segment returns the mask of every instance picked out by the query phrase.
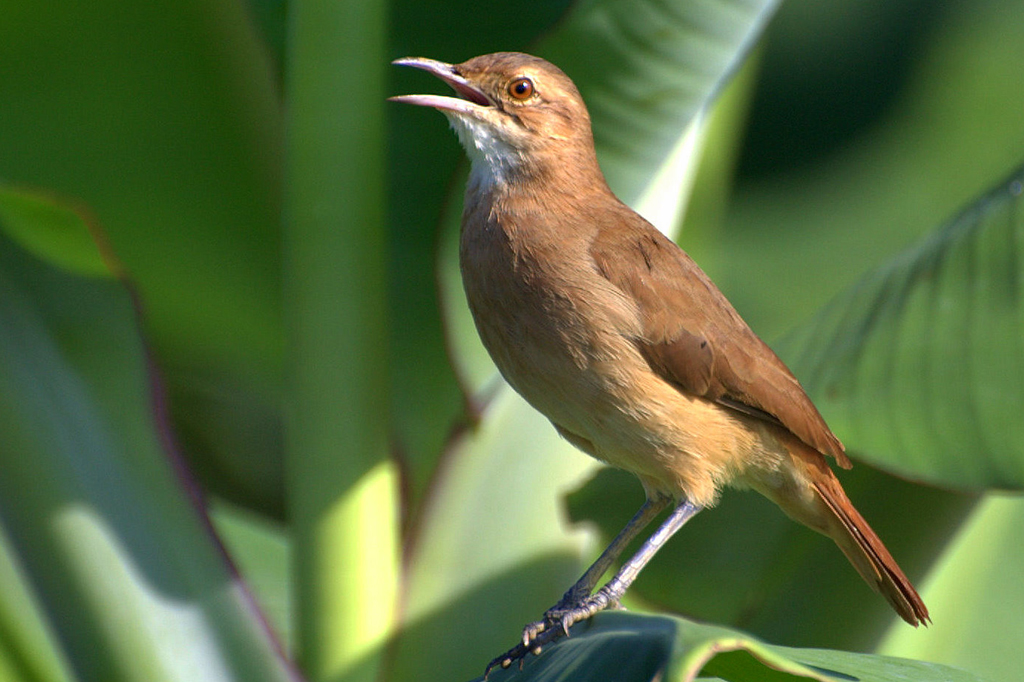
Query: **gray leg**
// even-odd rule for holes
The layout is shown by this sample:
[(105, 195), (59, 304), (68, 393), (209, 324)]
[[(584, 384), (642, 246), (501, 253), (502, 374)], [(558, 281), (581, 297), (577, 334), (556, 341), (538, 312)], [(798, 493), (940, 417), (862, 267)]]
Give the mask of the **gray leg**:
[(497, 657), (486, 667), (485, 678), (491, 669), (497, 666), (508, 668), (515, 659), (521, 661), (529, 653), (539, 653), (542, 646), (553, 641), (562, 634), (568, 635), (571, 626), (618, 602), (632, 583), (665, 542), (702, 508), (686, 500), (676, 507), (665, 521), (621, 568), (612, 579), (592, 595), (588, 595), (596, 582), (628, 544), (668, 502), (664, 499), (648, 500), (606, 550), (557, 605), (547, 612), (544, 620), (527, 626), (524, 630), (523, 641), (501, 656)]
[[(548, 613), (569, 609), (579, 604), (590, 595), (599, 580), (621, 554), (628, 545), (668, 504), (670, 500), (664, 497), (658, 497), (653, 499), (648, 499), (592, 565), (587, 570), (579, 580), (564, 594), (562, 598)], [(527, 644), (533, 637), (524, 639)]]
[(631, 559), (624, 564), (612, 579), (588, 599), (562, 616), (561, 623), (563, 631), (568, 635), (568, 627), (618, 602), (642, 570), (664, 544), (670, 538), (689, 520), (700, 511), (700, 507), (687, 500), (674, 509), (665, 521), (648, 539)]

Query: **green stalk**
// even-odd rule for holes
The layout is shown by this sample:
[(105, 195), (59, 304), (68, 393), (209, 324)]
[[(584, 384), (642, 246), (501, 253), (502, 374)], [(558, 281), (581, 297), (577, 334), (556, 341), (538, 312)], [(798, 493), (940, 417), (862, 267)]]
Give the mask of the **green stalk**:
[(290, 383), (286, 444), (288, 509), (293, 533), (297, 650), (302, 666), (312, 680), (371, 680), (376, 676), (380, 650), (393, 625), (398, 577), (398, 479), (388, 453), (384, 178), (383, 138), (384, 132), (385, 6), (381, 1), (338, 2), (299, 0), (291, 4), (287, 84), (287, 166), (285, 224), (285, 285)]

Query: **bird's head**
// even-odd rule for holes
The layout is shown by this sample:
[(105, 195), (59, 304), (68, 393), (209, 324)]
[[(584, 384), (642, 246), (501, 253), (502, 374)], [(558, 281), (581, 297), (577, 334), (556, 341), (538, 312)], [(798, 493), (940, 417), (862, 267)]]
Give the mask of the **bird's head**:
[(533, 176), (551, 164), (581, 163), (580, 155), (587, 163), (593, 158), (593, 143), (589, 117), (584, 103), (575, 85), (561, 70), (543, 59), (522, 53), (504, 52), (479, 56), (459, 64), (450, 64), (426, 58), (406, 58), (395, 60), (394, 64), (422, 69), (434, 74), (452, 87), (458, 97), (431, 95), (406, 95), (389, 98), (394, 101), (432, 107), (444, 113), (457, 133), (473, 164), (474, 173), (486, 173), (488, 180), (503, 183), (520, 176)]

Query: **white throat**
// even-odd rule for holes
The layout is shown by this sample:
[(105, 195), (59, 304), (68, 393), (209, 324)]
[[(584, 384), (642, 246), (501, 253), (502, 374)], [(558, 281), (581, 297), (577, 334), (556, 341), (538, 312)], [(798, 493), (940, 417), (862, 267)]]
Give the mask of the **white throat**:
[(520, 153), (502, 137), (496, 134), (490, 125), (473, 117), (448, 114), (447, 118), (455, 131), (471, 162), (471, 181), (477, 183), (481, 189), (489, 189), (498, 186), (504, 186), (509, 182), (514, 172), (521, 164), (523, 160)]

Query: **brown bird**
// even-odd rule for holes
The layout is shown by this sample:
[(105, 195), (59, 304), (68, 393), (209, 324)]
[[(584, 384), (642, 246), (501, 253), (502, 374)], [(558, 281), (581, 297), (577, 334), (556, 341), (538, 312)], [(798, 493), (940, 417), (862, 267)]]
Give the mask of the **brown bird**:
[[(715, 504), (722, 485), (756, 489), (797, 521), (832, 538), (868, 584), (883, 595), (902, 618), (915, 626), (930, 619), (921, 598), (873, 530), (853, 506), (825, 460), (830, 455), (843, 469), (851, 466), (843, 447), (784, 363), (759, 339), (700, 268), (679, 248), (611, 192), (597, 162), (588, 111), (574, 84), (557, 66), (522, 53), (495, 53), (454, 65), (423, 58), (401, 58), (393, 63), (426, 70), (449, 84), (460, 97), (408, 94), (391, 100), (436, 108), (447, 116), (472, 162), (462, 221), (460, 260), (464, 287), (479, 335), (504, 378), (571, 443), (596, 459), (638, 475), (648, 500), (609, 547), (541, 621), (525, 626), (522, 642), (490, 663), (506, 666), (618, 600), (659, 547), (698, 510)], [(663, 524), (609, 582), (595, 592), (597, 582), (633, 538), (670, 503), (676, 506)]]

